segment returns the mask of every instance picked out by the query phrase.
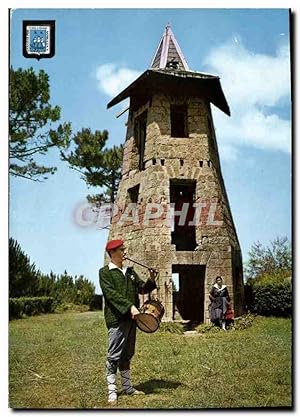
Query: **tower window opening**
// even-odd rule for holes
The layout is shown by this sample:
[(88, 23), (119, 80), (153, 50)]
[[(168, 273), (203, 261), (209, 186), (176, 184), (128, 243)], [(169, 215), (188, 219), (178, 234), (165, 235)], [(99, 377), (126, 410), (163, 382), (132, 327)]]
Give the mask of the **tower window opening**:
[(161, 159), (161, 165), (164, 166), (165, 162), (165, 160), (163, 159)]
[(128, 203), (136, 203), (138, 202), (139, 190), (140, 185), (139, 184), (133, 187), (128, 189), (127, 194), (128, 192)]
[(187, 127), (187, 107), (183, 105), (171, 105), (170, 111), (171, 127), (171, 137), (186, 137), (188, 136)]
[(180, 166), (183, 166), (184, 164), (184, 160), (182, 159), (180, 159)]
[(147, 110), (140, 115), (140, 116), (136, 117), (134, 127), (134, 133), (135, 141), (139, 155), (139, 162), (138, 166), (140, 171), (145, 169), (144, 157), (145, 147), (146, 136), (147, 124)]
[(175, 180), (170, 180), (170, 202), (173, 208), (173, 222), (171, 230), (171, 241), (176, 247), (176, 251), (193, 251), (196, 247), (196, 226), (193, 222), (195, 211), (193, 204), (195, 200), (196, 181), (186, 180), (179, 181)]
[(201, 167), (203, 167), (203, 161), (199, 161), (200, 168)]
[(154, 157), (152, 160), (152, 165), (156, 165), (156, 159)]

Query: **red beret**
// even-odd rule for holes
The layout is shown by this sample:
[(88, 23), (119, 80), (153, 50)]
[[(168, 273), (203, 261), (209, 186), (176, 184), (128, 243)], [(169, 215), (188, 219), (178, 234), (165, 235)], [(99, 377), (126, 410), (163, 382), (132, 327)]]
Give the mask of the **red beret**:
[(115, 249), (123, 245), (124, 243), (124, 241), (122, 240), (110, 240), (112, 241), (108, 241), (106, 245), (106, 249), (107, 251)]

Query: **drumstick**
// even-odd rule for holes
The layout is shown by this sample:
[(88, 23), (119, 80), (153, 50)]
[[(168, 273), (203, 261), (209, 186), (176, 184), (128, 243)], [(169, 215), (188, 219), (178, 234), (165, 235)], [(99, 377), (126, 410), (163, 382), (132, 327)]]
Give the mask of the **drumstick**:
[(151, 270), (157, 274), (158, 274), (158, 271), (153, 268), (152, 268), (141, 263), (130, 258), (126, 256), (126, 257), (123, 258), (126, 259), (139, 265), (151, 271)]

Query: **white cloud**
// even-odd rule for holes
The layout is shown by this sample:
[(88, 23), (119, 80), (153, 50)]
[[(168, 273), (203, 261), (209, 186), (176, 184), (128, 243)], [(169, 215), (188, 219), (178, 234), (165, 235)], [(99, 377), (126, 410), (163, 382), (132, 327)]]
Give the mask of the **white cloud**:
[(238, 157), (239, 153), (237, 148), (229, 144), (223, 143), (221, 143), (218, 147), (220, 155), (221, 160), (230, 162), (231, 161), (235, 161)]
[(138, 77), (141, 73), (135, 70), (123, 67), (118, 67), (116, 64), (110, 63), (99, 66), (96, 71), (96, 77), (98, 81), (98, 88), (103, 92), (109, 96), (112, 97), (119, 93)]
[(259, 54), (255, 54), (245, 48), (241, 41), (238, 42), (234, 39), (213, 50), (205, 59), (205, 63), (211, 72), (220, 76), (223, 89), (229, 103), (232, 115), (230, 119), (219, 111), (213, 109), (215, 124), (219, 141), (227, 149), (244, 145), (248, 145), (264, 149), (270, 149), (290, 152), (291, 144), (291, 130), (290, 121), (281, 117), (279, 111), (275, 107), (290, 96), (290, 66), (289, 49), (287, 44), (281, 44), (275, 56)]

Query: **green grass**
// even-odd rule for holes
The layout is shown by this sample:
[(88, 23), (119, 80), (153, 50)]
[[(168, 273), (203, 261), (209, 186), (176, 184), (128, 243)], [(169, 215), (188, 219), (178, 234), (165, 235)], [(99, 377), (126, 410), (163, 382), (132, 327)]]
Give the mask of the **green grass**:
[[(132, 363), (132, 379), (137, 388), (145, 391), (147, 395), (137, 397), (119, 396), (118, 408), (128, 409), (213, 408), (268, 407), (286, 407), (291, 405), (291, 320), (287, 319), (257, 317), (250, 328), (244, 330), (202, 334), (188, 336), (180, 334), (158, 331), (153, 334), (146, 334), (138, 331), (136, 353)], [(42, 315), (10, 322), (10, 408), (107, 408), (105, 376), (105, 362), (107, 342), (107, 333), (101, 312), (86, 312)]]

